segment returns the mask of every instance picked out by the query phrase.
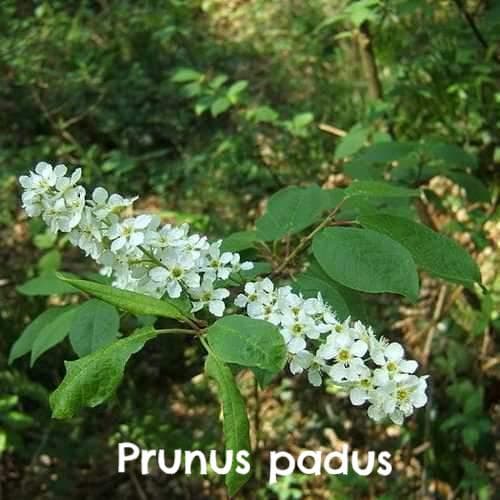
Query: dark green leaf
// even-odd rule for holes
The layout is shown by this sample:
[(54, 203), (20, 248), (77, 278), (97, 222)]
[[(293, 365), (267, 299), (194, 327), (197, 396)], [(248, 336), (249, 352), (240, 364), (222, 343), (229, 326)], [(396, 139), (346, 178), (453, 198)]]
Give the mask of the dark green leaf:
[(491, 200), (491, 195), (487, 187), (477, 178), (469, 174), (458, 172), (447, 172), (445, 175), (465, 189), (468, 200), (472, 202), (476, 202), (489, 203)]
[(315, 185), (307, 187), (298, 187), (292, 186), (279, 191), (272, 196), (269, 200), (267, 210), (265, 214), (257, 220), (256, 224), (257, 230), (257, 238), (265, 241), (274, 240), (278, 240), (287, 235), (291, 235), (301, 231), (316, 222), (327, 207), (328, 199), (333, 190), (329, 193)]
[(297, 277), (293, 285), (295, 289), (302, 293), (304, 297), (308, 298), (317, 296), (318, 292), (320, 292), (323, 298), (333, 309), (340, 320), (343, 320), (350, 315), (349, 309), (344, 299), (339, 291), (327, 282), (307, 273), (303, 273)]
[(393, 197), (397, 198), (402, 197), (404, 198), (409, 197), (419, 197), (419, 191), (414, 189), (409, 189), (384, 182), (367, 180), (365, 181), (355, 181), (345, 190), (346, 196), (363, 196), (391, 198)]
[(475, 282), (481, 282), (481, 277), (479, 269), (473, 258), (453, 240), (432, 230), (421, 224), (395, 216), (387, 215), (366, 215), (359, 218), (361, 225), (384, 234), (395, 240), (408, 249), (417, 264), (426, 271), (440, 278), (470, 286)]

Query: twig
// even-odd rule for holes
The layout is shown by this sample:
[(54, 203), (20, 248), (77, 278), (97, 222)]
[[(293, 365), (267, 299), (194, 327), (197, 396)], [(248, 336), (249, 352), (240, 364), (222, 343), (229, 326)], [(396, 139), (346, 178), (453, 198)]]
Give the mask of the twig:
[(136, 490), (137, 494), (140, 499), (141, 500), (148, 500), (148, 498), (142, 487), (139, 482), (135, 473), (131, 470), (129, 470), (129, 475), (134, 486)]
[(326, 218), (313, 230), (309, 234), (302, 238), (297, 246), (283, 261), (271, 274), (276, 275), (280, 274), (295, 257), (302, 252), (317, 233), (326, 227), (332, 222), (339, 211), (341, 207), (347, 198), (344, 198)]
[(318, 128), (322, 131), (336, 136), (343, 137), (347, 135), (347, 132), (341, 129), (334, 126), (329, 125), (325, 123), (319, 123)]
[(489, 45), (476, 24), (474, 19), (470, 13), (469, 13), (461, 0), (452, 0), (462, 14), (469, 25), (476, 38), (485, 50), (489, 49)]

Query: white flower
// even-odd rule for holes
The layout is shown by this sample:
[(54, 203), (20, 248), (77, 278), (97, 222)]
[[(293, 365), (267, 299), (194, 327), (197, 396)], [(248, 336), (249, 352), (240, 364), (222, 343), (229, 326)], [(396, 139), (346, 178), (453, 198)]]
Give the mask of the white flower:
[(112, 194), (110, 197), (107, 190), (101, 187), (97, 187), (92, 194), (92, 200), (89, 201), (89, 205), (93, 208), (93, 214), (97, 219), (102, 220), (109, 216), (109, 214), (119, 211), (131, 205), (137, 198), (137, 197), (129, 199), (125, 198), (118, 194)]
[(70, 232), (68, 236), (71, 243), (77, 246), (84, 251), (86, 255), (90, 255), (93, 259), (97, 259), (103, 250), (102, 241), (102, 235), (99, 223), (94, 217), (93, 211), (87, 207), (84, 210), (79, 224)]
[(213, 283), (210, 279), (205, 278), (200, 287), (189, 290), (190, 295), (195, 300), (193, 303), (192, 311), (195, 312), (207, 306), (210, 312), (215, 316), (219, 317), (223, 315), (225, 308), (225, 304), (223, 300), (229, 296), (229, 290), (223, 288), (213, 289)]
[(206, 257), (206, 263), (204, 271), (214, 279), (227, 279), (231, 273), (231, 269), (229, 266), (233, 257), (233, 254), (229, 252), (220, 253), (220, 247), (223, 240), (220, 240), (210, 245)]
[(246, 262), (240, 263), (240, 255), (236, 253), (235, 252), (232, 256), (230, 263), (232, 273), (238, 273), (242, 271), (245, 271), (250, 270), (254, 268), (254, 264), (251, 262)]
[(352, 381), (357, 379), (363, 371), (365, 366), (364, 361), (360, 358), (366, 354), (368, 348), (365, 342), (360, 340), (356, 340), (346, 333), (332, 334), (328, 337), (327, 342), (319, 350), (319, 355), (325, 359), (334, 359), (335, 363), (330, 370), (330, 376), (334, 381), (339, 382), (345, 380)]
[(374, 370), (374, 377), (377, 385), (385, 385), (389, 380), (403, 378), (408, 374), (415, 372), (418, 366), (417, 362), (413, 360), (404, 360), (404, 349), (399, 343), (393, 342), (386, 346), (381, 353), (377, 353), (378, 355), (372, 360), (381, 367)]
[(396, 425), (400, 425), (404, 422), (404, 417), (408, 417), (413, 413), (413, 409), (423, 407), (427, 402), (427, 397), (425, 392), (427, 387), (426, 377), (419, 377), (412, 375), (408, 375), (398, 382), (392, 381), (388, 382), (385, 386), (380, 387), (375, 390), (372, 397), (372, 404), (368, 409), (368, 415), (374, 420), (379, 421), (388, 416)]
[(368, 367), (364, 366), (359, 372), (356, 380), (352, 381), (352, 385), (349, 391), (349, 396), (351, 403), (355, 406), (359, 406), (363, 404), (370, 399), (375, 387), (371, 370)]
[(137, 217), (127, 218), (121, 222), (117, 221), (113, 223), (113, 224), (107, 232), (107, 236), (112, 240), (111, 251), (115, 252), (123, 248), (127, 250), (136, 248), (144, 242), (144, 229), (148, 226), (151, 221), (151, 216), (145, 215), (141, 215)]
[(307, 370), (308, 381), (314, 386), (321, 386), (322, 382), (322, 372), (326, 370), (326, 364), (324, 359), (306, 350), (302, 350), (292, 356), (290, 363), (290, 370), (292, 374), (299, 374), (306, 370)]

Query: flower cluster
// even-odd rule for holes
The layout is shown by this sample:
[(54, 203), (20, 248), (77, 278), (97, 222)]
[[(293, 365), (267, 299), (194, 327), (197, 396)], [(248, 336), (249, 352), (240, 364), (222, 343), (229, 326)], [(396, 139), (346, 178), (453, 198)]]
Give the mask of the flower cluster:
[(41, 216), (52, 232), (68, 233), (69, 240), (101, 265), (103, 274), (113, 277), (113, 286), (159, 297), (166, 294), (171, 298), (179, 298), (184, 290), (191, 298), (194, 312), (206, 307), (214, 316), (222, 316), (225, 309), (224, 299), (230, 296), (228, 288), (216, 287), (216, 281), (228, 279), (231, 274), (254, 268), (251, 262), (241, 262), (238, 254), (221, 251), (221, 241), (210, 243), (206, 237), (190, 233), (187, 223), (177, 228), (169, 224), (161, 226), (160, 217), (144, 214), (133, 217), (121, 217), (122, 212), (134, 202), (137, 198), (127, 199), (117, 194), (110, 194), (102, 186), (95, 189), (87, 201), (85, 188), (77, 184), (81, 176), (81, 170), (77, 168), (70, 178), (66, 176), (67, 168), (63, 165), (52, 166), (44, 162), (37, 164), (34, 172), (19, 179), (24, 191), (22, 196), (23, 206), (29, 216)]
[[(206, 307), (213, 316), (223, 316), (230, 291), (220, 283), (253, 268), (252, 262), (240, 262), (240, 254), (221, 251), (221, 240), (210, 243), (205, 236), (190, 234), (188, 225), (161, 225), (160, 217), (147, 214), (127, 217), (123, 214), (137, 198), (127, 199), (118, 194), (110, 194), (102, 187), (96, 188), (87, 200), (85, 188), (78, 184), (82, 171), (78, 169), (68, 178), (65, 165), (52, 166), (42, 162), (27, 176), (20, 177), (23, 206), (30, 217), (41, 216), (52, 232), (68, 233), (69, 240), (101, 265), (103, 274), (113, 277), (113, 286), (159, 297), (179, 298), (184, 292), (191, 299), (193, 313)], [(249, 317), (268, 321), (277, 326), (287, 346), (290, 370), (294, 375), (306, 371), (311, 385), (320, 386), (325, 377), (346, 389), (353, 405), (369, 404), (368, 415), (377, 422), (386, 417), (399, 424), (416, 409), (426, 404), (426, 378), (413, 375), (417, 368), (417, 362), (404, 359), (404, 350), (400, 344), (376, 337), (371, 328), (358, 321), (340, 320), (319, 293), (316, 298), (305, 298), (293, 292), (290, 286), (276, 287), (269, 278), (244, 284), (244, 291), (235, 298), (234, 305), (245, 310)]]
[(265, 277), (262, 281), (245, 283), (244, 293), (237, 296), (234, 304), (245, 309), (248, 316), (257, 319), (267, 320), (278, 327), (285, 341), (290, 359), (289, 368), (294, 375), (307, 371), (308, 381), (315, 386), (321, 386), (323, 376), (346, 389), (353, 405), (369, 404), (368, 415), (377, 422), (387, 416), (394, 422), (400, 425), (406, 417), (412, 414), (414, 409), (426, 405), (426, 377), (413, 376), (418, 366), (416, 361), (404, 359), (404, 350), (398, 342), (389, 343), (383, 338), (377, 338), (371, 328), (358, 321), (353, 322), (348, 318), (341, 322), (329, 305), (324, 302), (320, 294), (315, 298), (305, 298), (293, 292), (290, 286), (275, 287), (271, 280)]

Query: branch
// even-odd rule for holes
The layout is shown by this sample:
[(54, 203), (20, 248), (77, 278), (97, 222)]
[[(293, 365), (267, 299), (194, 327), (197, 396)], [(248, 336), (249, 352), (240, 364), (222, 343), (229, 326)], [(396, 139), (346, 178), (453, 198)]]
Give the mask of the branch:
[(280, 274), (287, 266), (291, 262), (307, 247), (309, 243), (314, 237), (317, 233), (327, 226), (332, 222), (339, 211), (344, 202), (346, 201), (347, 197), (346, 197), (336, 206), (320, 224), (307, 235), (303, 238), (302, 238), (297, 246), (283, 261), (271, 274), (276, 275)]
[(489, 49), (489, 45), (476, 24), (474, 19), (470, 13), (466, 9), (462, 1), (463, 0), (453, 0), (454, 4), (456, 5), (458, 9), (464, 17), (479, 43), (480, 43), (485, 50)]

